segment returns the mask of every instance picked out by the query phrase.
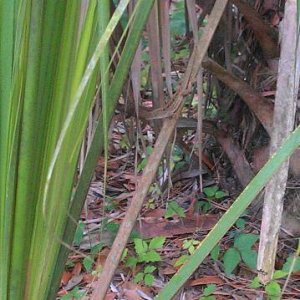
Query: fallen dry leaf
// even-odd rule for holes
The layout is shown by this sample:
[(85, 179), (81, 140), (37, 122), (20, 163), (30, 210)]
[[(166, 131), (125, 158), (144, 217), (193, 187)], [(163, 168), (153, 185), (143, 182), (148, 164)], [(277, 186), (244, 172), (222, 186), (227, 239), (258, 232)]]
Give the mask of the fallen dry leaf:
[(91, 275), (93, 274), (84, 274), (83, 277), (83, 282), (88, 283), (89, 283), (93, 282), (97, 280), (97, 276)]
[(160, 272), (161, 274), (166, 275), (172, 275), (176, 273), (178, 269), (172, 266), (168, 266), (166, 267), (161, 269)]
[(70, 279), (68, 283), (64, 288), (66, 291), (72, 290), (71, 289), (76, 286), (82, 281), (83, 277), (83, 275), (76, 275), (74, 276)]
[(205, 285), (210, 284), (223, 284), (224, 282), (220, 277), (216, 276), (205, 276), (200, 278), (199, 278), (189, 281), (188, 285), (191, 286)]
[(139, 291), (140, 291), (148, 296), (150, 297), (148, 298), (153, 298), (149, 296), (150, 292), (149, 293), (149, 288), (145, 287), (143, 287), (140, 285), (133, 282), (128, 281), (123, 283), (122, 286), (123, 294), (125, 297), (125, 299), (136, 300), (142, 300), (143, 298), (139, 295)]
[(110, 292), (108, 293), (107, 293), (104, 299), (105, 300), (114, 300), (117, 295), (117, 293)]
[(64, 271), (61, 279), (61, 283), (62, 285), (66, 285), (71, 278), (72, 277), (72, 273), (67, 271)]
[(77, 262), (74, 267), (72, 271), (72, 275), (78, 275), (80, 274), (82, 269), (82, 265), (81, 262)]
[(105, 247), (107, 248), (102, 249), (102, 250), (98, 255), (96, 263), (97, 266), (103, 266), (105, 262), (110, 250), (108, 249), (110, 248)]
[(141, 225), (137, 224), (135, 228), (139, 233), (142, 238), (151, 238), (157, 236), (172, 237), (178, 235), (186, 234), (188, 233), (192, 233), (196, 231), (206, 231), (211, 229), (215, 225), (218, 220), (218, 215), (198, 215), (196, 216), (190, 216), (187, 218), (170, 221), (165, 219), (159, 219), (155, 223), (152, 219), (150, 224), (144, 220), (141, 221)]

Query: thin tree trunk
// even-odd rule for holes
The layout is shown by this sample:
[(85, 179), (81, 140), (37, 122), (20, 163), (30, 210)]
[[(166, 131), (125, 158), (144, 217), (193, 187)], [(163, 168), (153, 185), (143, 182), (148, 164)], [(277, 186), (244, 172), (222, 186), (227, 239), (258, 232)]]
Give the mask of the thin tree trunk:
[[(279, 66), (278, 78), (273, 121), (273, 131), (271, 135), (271, 143), (270, 154), (273, 154), (281, 145), (286, 137), (293, 129), (295, 117), (297, 94), (299, 83), (299, 69), (297, 70), (297, 62), (299, 68), (299, 59), (297, 60), (300, 56), (299, 45), (297, 46), (297, 9), (295, 0), (287, 0), (285, 8), (285, 13), (282, 45)], [(272, 279), (274, 268), (277, 247), (278, 235), (280, 229), (283, 206), (283, 198), (286, 186), (288, 171), (288, 163), (286, 161), (266, 187), (263, 212), (257, 268), (261, 271), (259, 275), (260, 280), (264, 283), (268, 282)]]

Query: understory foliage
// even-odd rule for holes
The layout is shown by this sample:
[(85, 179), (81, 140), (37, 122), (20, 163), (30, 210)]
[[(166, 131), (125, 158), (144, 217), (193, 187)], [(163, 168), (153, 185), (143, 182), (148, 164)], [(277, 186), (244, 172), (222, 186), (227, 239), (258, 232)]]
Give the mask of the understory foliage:
[[(98, 138), (103, 140), (103, 125), (111, 115), (125, 79), (149, 11), (152, 5), (152, 1), (141, 1), (136, 7), (137, 16), (131, 20), (134, 28), (127, 37), (129, 41), (123, 52), (125, 59), (121, 57), (109, 90), (107, 79), (109, 75), (109, 66), (107, 60), (108, 42), (129, 1), (120, 1), (111, 17), (109, 5), (104, 9), (104, 1), (58, 1), (4, 0), (0, 2), (0, 73), (0, 130), (1, 134), (0, 153), (0, 299), (54, 299), (64, 264), (60, 259), (65, 259), (66, 250), (65, 246), (64, 232), (70, 228), (70, 218), (77, 218), (69, 210), (74, 204), (73, 198), (78, 176), (78, 158), (88, 119), (93, 107), (94, 119), (100, 120), (102, 133)], [(100, 116), (99, 103), (99, 89), (102, 81), (105, 88), (101, 89), (105, 97), (109, 93), (110, 101), (105, 107), (105, 117)], [(91, 156), (87, 162), (94, 165), (95, 157)], [(102, 72), (101, 79), (99, 60), (101, 56)], [(88, 184), (90, 175), (86, 179)]]
[[(143, 143), (141, 122), (150, 123), (157, 139), (165, 133), (159, 130), (164, 123), (182, 116), (181, 123), (194, 121), (193, 126), (181, 127), (196, 131), (198, 136), (210, 135), (226, 155), (239, 182), (245, 189), (202, 242), (187, 240), (184, 247), (188, 254), (178, 264), (181, 268), (159, 294), (156, 299), (171, 299), (230, 229), (283, 163), (300, 144), (300, 128), (296, 129), (261, 171), (254, 177), (260, 166), (254, 171), (249, 162), (256, 142), (262, 137), (264, 145), (268, 143), (272, 127), (274, 105), (267, 98), (276, 87), (276, 78), (271, 78), (273, 60), (279, 58), (279, 22), (267, 14), (268, 10), (261, 0), (258, 16), (250, 1), (232, 0), (216, 21), (210, 17), (214, 1), (122, 0), (117, 1), (103, 0), (0, 0), (0, 300), (18, 300), (55, 299), (60, 280), (93, 173), (97, 158), (103, 150), (105, 154), (104, 173), (104, 195), (106, 184), (109, 135), (109, 124), (117, 106), (125, 120), (127, 114), (135, 118), (136, 146), (144, 149), (144, 156), (136, 167), (137, 172), (152, 169), (148, 165), (150, 158), (163, 159), (156, 146), (149, 150)], [(134, 255), (121, 258), (133, 269), (139, 264), (152, 262), (136, 274), (134, 280), (151, 286), (155, 279), (156, 263), (162, 261), (158, 250), (164, 246), (165, 238), (157, 237), (147, 242), (138, 238), (134, 239), (135, 251)], [(241, 260), (251, 267), (255, 267), (256, 254), (252, 247), (259, 237), (249, 234), (236, 237), (232, 246), (224, 255), (225, 272), (230, 275)], [(192, 62), (200, 47), (194, 47), (200, 39), (206, 44), (204, 32), (212, 26), (211, 21), (217, 29), (207, 52), (208, 56), (202, 63), (203, 70), (196, 70), (191, 76), (195, 82), (182, 83), (188, 61)], [(202, 190), (208, 201), (201, 203), (204, 213), (209, 207), (209, 199), (223, 199), (227, 194), (214, 185)], [(185, 217), (185, 211), (176, 201), (169, 201), (164, 218)], [(183, 130), (170, 149), (184, 147), (188, 133)], [(182, 85), (185, 90), (179, 105), (167, 114), (169, 103), (182, 93)], [(173, 155), (168, 172), (180, 170), (178, 157)], [(204, 152), (200, 138), (194, 142), (198, 145), (200, 161)], [(204, 293), (207, 300), (215, 290), (215, 286), (209, 286)], [(158, 184), (164, 175), (162, 171), (159, 179), (151, 188), (160, 191)], [(280, 20), (284, 7), (279, 7), (275, 14)], [(130, 149), (131, 143), (123, 140), (122, 145)], [(154, 206), (154, 199), (149, 205)]]

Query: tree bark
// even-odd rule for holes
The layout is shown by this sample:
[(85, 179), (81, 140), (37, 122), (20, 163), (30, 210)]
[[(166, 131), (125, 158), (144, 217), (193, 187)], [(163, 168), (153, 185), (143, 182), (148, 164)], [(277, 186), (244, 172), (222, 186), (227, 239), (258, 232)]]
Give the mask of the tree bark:
[[(271, 143), (270, 154), (273, 154), (281, 145), (286, 137), (293, 129), (295, 117), (297, 94), (299, 83), (299, 71), (300, 43), (297, 49), (297, 36), (299, 35), (297, 25), (297, 8), (295, 0), (288, 0), (285, 7), (284, 28), (281, 54), (279, 64), (279, 69), (273, 121), (273, 131), (271, 135)], [(263, 211), (257, 269), (260, 270), (259, 277), (262, 282), (266, 283), (272, 280), (274, 269), (277, 247), (278, 236), (280, 228), (283, 208), (283, 197), (285, 192), (289, 163), (285, 162), (273, 178), (266, 187), (265, 194)]]

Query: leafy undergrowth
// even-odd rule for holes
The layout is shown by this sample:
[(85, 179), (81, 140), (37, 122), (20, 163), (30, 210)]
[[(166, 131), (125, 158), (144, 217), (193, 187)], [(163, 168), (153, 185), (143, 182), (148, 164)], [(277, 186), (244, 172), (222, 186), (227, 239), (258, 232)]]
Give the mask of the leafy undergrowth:
[[(144, 206), (107, 294), (106, 300), (119, 299), (153, 299), (164, 285), (189, 258), (200, 244), (202, 240), (230, 206), (241, 190), (230, 164), (220, 147), (211, 136), (206, 135), (204, 143), (202, 184), (204, 189), (200, 192), (200, 184), (197, 151), (191, 154), (192, 148), (196, 148), (195, 127), (188, 124), (188, 128), (183, 136), (179, 130), (170, 160), (163, 159), (155, 181), (150, 188)], [(103, 183), (104, 158), (99, 159), (95, 178), (91, 184), (85, 207), (78, 225), (74, 241), (58, 295), (58, 299), (88, 299), (94, 288), (126, 210), (136, 188), (136, 184), (147, 162), (147, 157), (153, 150), (155, 133), (149, 126), (142, 124), (143, 141), (136, 152), (135, 132), (137, 128), (135, 118), (124, 119), (120, 116), (115, 116), (115, 126), (111, 137), (110, 156), (106, 181), (107, 187), (104, 194)], [(293, 256), (297, 248), (296, 240), (282, 233), (279, 242), (274, 278), (266, 287), (258, 281), (256, 265), (259, 238), (260, 220), (252, 212), (246, 211), (224, 238), (219, 243), (193, 275), (179, 294), (178, 299), (214, 300), (229, 299), (300, 299), (300, 259)], [(258, 146), (254, 134), (249, 128), (253, 128), (254, 121), (240, 120), (241, 103), (234, 97), (223, 105), (218, 99), (227, 99), (232, 94), (219, 91), (220, 87), (206, 78), (203, 83), (204, 92), (209, 101), (204, 114), (208, 119), (221, 120), (220, 124), (226, 133), (228, 124), (232, 127), (235, 139), (243, 141), (243, 149), (249, 148), (245, 152), (252, 155), (252, 146)], [(176, 1), (178, 7), (171, 16), (171, 38), (174, 45), (171, 52), (172, 68), (175, 72), (172, 76), (172, 83), (176, 89), (178, 77), (185, 70), (190, 51), (190, 41), (184, 38), (185, 30), (183, 1)], [(142, 61), (141, 86), (138, 87), (142, 100), (141, 107), (152, 108), (149, 80), (150, 61), (148, 53), (143, 50)], [(248, 67), (248, 61), (258, 60), (250, 55), (245, 62), (241, 60), (243, 49), (239, 49), (241, 42), (233, 43), (232, 54), (241, 62), (237, 65), (242, 71), (242, 78), (251, 71)], [(198, 101), (197, 97), (188, 95), (186, 102), (190, 108), (184, 107), (182, 124), (196, 116)], [(274, 82), (265, 80), (260, 89), (268, 95), (275, 89)], [(220, 110), (220, 105), (227, 107), (231, 100), (238, 105), (232, 109), (235, 113), (227, 116), (230, 112)], [(216, 59), (223, 52), (218, 40), (212, 48)], [(254, 83), (263, 81), (256, 71), (250, 77)], [(250, 36), (245, 45), (256, 45)], [(288, 273), (293, 265), (294, 271), (287, 281)], [(258, 139), (265, 145), (264, 135)], [(139, 154), (135, 165), (135, 152)], [(237, 31), (236, 36), (246, 36)], [(249, 52), (248, 47), (244, 47), (245, 53)]]
[[(203, 184), (203, 192), (199, 188), (199, 173), (195, 172), (192, 161), (186, 153), (175, 147), (172, 152), (170, 165), (175, 175), (177, 169), (184, 175), (178, 180), (161, 167), (159, 171), (157, 182), (151, 186), (148, 197), (127, 247), (124, 251), (121, 262), (105, 299), (153, 299), (168, 280), (191, 256), (207, 233), (231, 204), (238, 191), (234, 187), (229, 191), (225, 190), (217, 175), (225, 171), (221, 159), (211, 170), (204, 165)], [(136, 183), (148, 158), (141, 153), (136, 169), (139, 171), (135, 177), (134, 151), (125, 135), (123, 126), (120, 121), (114, 128), (108, 166), (107, 190), (104, 196), (102, 176), (104, 164), (103, 158), (99, 159), (95, 180), (91, 184), (86, 205), (77, 228), (74, 241), (58, 295), (58, 299), (89, 299), (89, 294), (96, 285), (97, 277), (101, 270), (130, 200), (136, 187)], [(266, 299), (298, 299), (300, 292), (300, 258), (292, 259), (295, 252), (295, 240), (281, 236), (274, 280), (265, 287), (257, 279), (256, 263), (259, 238), (259, 221), (246, 211), (189, 280), (177, 299), (256, 299), (260, 295), (264, 295)], [(294, 264), (294, 271), (285, 288), (282, 298), (279, 298), (292, 264)], [(153, 134), (148, 126), (144, 132), (146, 137)], [(148, 141), (148, 148), (145, 152), (151, 152), (152, 143)], [(172, 188), (169, 184), (173, 180)]]

